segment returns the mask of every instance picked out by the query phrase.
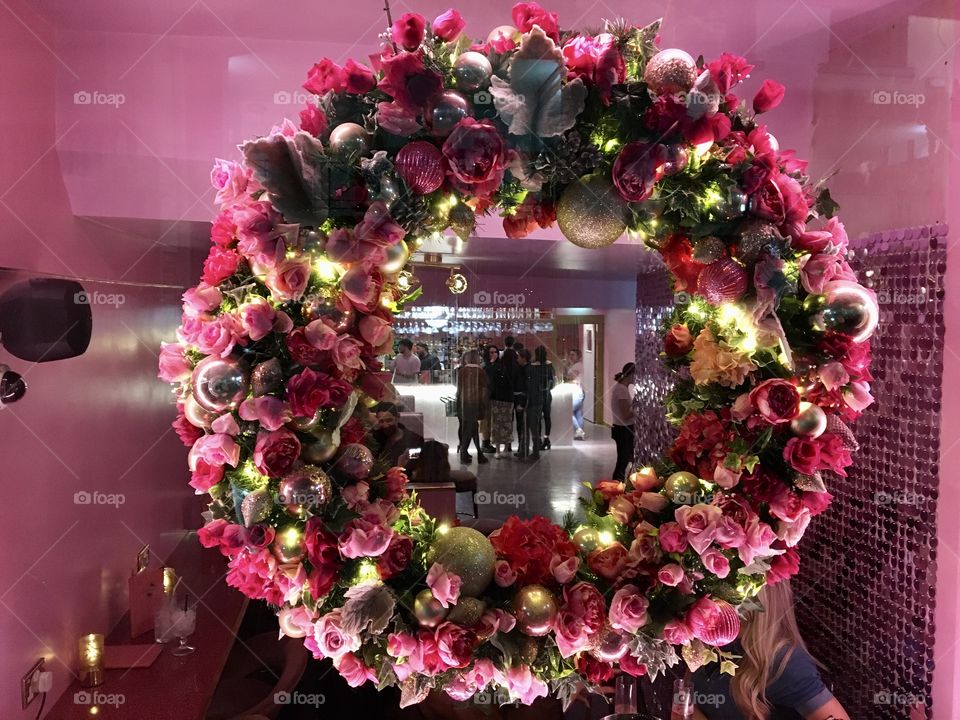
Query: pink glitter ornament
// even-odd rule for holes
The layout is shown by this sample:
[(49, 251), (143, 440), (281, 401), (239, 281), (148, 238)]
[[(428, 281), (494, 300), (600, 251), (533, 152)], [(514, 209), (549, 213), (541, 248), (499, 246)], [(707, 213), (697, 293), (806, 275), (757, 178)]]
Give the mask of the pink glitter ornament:
[(397, 172), (407, 185), (416, 193), (422, 195), (435, 191), (442, 185), (444, 178), (442, 163), (442, 154), (439, 148), (427, 141), (415, 141), (401, 148), (396, 157), (395, 166)]
[(719, 305), (740, 299), (745, 293), (748, 287), (748, 277), (746, 271), (740, 264), (729, 258), (722, 258), (704, 267), (697, 279), (697, 292), (713, 305)]

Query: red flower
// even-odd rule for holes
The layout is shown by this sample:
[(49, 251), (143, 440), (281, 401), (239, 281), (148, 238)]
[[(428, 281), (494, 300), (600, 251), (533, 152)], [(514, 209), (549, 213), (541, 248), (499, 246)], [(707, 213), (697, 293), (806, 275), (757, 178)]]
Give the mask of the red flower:
[(825, 433), (816, 439), (818, 445), (821, 462), (820, 469), (827, 470), (846, 478), (845, 468), (852, 464), (852, 457), (850, 451), (844, 447), (843, 441), (839, 436), (832, 433)]
[(636, 141), (628, 144), (621, 150), (613, 166), (612, 173), (613, 182), (622, 197), (629, 202), (642, 202), (651, 196), (655, 183), (663, 176), (663, 168), (668, 159), (666, 146), (658, 144), (652, 144)]
[(410, 109), (422, 109), (432, 97), (443, 90), (443, 77), (435, 71), (425, 68), (420, 53), (402, 52), (382, 60), (384, 76), (380, 81), (378, 87), (402, 107)]
[(536, 25), (540, 27), (546, 35), (555, 41), (559, 43), (559, 32), (558, 17), (556, 13), (548, 12), (538, 4), (533, 2), (527, 3), (520, 2), (513, 6), (512, 13), (513, 24), (523, 33), (527, 33)]
[(692, 246), (688, 238), (678, 235), (674, 235), (661, 250), (661, 254), (668, 268), (675, 279), (675, 291), (680, 292), (692, 292), (696, 290), (698, 277), (705, 265), (694, 260)]
[(304, 327), (297, 327), (286, 336), (285, 340), (287, 349), (295, 363), (305, 366), (320, 366), (326, 369), (333, 370), (334, 364), (330, 353), (314, 347), (306, 338)]
[(742, 81), (754, 67), (742, 57), (727, 53), (723, 53), (719, 59), (711, 62), (707, 66), (713, 80), (717, 86), (721, 94), (726, 95), (732, 87)]
[(821, 461), (819, 444), (815, 441), (803, 438), (795, 437), (789, 440), (784, 449), (784, 459), (797, 471), (804, 474), (812, 474), (820, 468)]
[(343, 68), (344, 80), (344, 88), (347, 93), (362, 95), (371, 91), (376, 85), (376, 79), (374, 73), (369, 68), (364, 65), (356, 63), (353, 59), (348, 59)]
[(317, 107), (311, 104), (299, 112), (300, 122), (300, 129), (315, 136), (321, 135), (326, 129), (328, 125), (326, 115)]
[(592, 656), (585, 653), (580, 653), (577, 657), (576, 665), (578, 672), (584, 676), (592, 683), (599, 685), (612, 679), (614, 672), (613, 666), (609, 663), (597, 659)]
[(625, 79), (625, 62), (614, 38), (608, 34), (604, 34), (597, 59), (593, 78), (603, 104), (609, 106), (611, 99), (611, 92), (613, 85), (623, 83)]
[(216, 285), (232, 275), (239, 265), (241, 257), (236, 251), (214, 246), (204, 262), (202, 280), (209, 285)]
[(313, 571), (309, 574), (308, 579), (311, 592), (314, 598), (319, 598), (327, 594), (337, 581), (342, 562), (336, 536), (325, 528), (322, 520), (317, 517), (312, 517), (307, 522), (304, 532), (304, 544), (307, 559), (313, 567)]
[(693, 337), (689, 330), (685, 324), (675, 324), (664, 338), (664, 350), (667, 355), (673, 357), (679, 357), (688, 354), (693, 346)]
[(197, 440), (204, 435), (203, 430), (196, 427), (188, 421), (183, 413), (182, 404), (178, 404), (178, 415), (171, 424), (181, 442), (188, 447), (192, 447)]
[(281, 428), (280, 430), (269, 432), (262, 431), (258, 434), (255, 446), (253, 459), (257, 469), (261, 474), (273, 477), (279, 477), (287, 473), (293, 466), (300, 454), (301, 446), (295, 434), (286, 428)]
[(459, 36), (465, 26), (465, 21), (459, 12), (454, 9), (449, 9), (435, 18), (432, 24), (432, 30), (434, 35), (443, 42), (451, 42)]
[(781, 84), (775, 81), (767, 79), (763, 83), (753, 100), (753, 108), (756, 113), (762, 113), (770, 111), (779, 105), (783, 98), (785, 93), (785, 87)]
[(507, 163), (506, 148), (502, 135), (491, 121), (463, 118), (445, 141), (442, 150), (443, 154), (447, 161), (452, 180), (463, 187), (464, 191), (481, 198), (489, 197), (499, 186)]
[[(796, 575), (799, 571), (800, 558), (798, 552), (793, 548), (787, 548), (783, 554), (775, 556), (770, 563), (770, 569), (766, 576), (766, 585), (773, 585), (783, 580), (786, 580)], [(771, 546), (777, 548), (784, 549), (782, 541), (777, 541)]]
[(412, 554), (413, 544), (411, 538), (401, 535), (394, 535), (386, 551), (377, 558), (377, 570), (382, 580), (386, 580), (403, 571), (409, 564)]
[(612, 583), (618, 578), (626, 564), (628, 552), (622, 544), (616, 542), (611, 545), (602, 549), (598, 549), (591, 553), (588, 559), (588, 565), (591, 570), (606, 581)]
[(423, 41), (426, 23), (424, 17), (416, 13), (406, 13), (394, 22), (391, 30), (393, 41), (408, 51), (413, 51), (417, 49)]
[(516, 516), (511, 516), (503, 526), (489, 537), (498, 557), (506, 561), (517, 576), (517, 585), (538, 584), (556, 585), (550, 567), (551, 561), (556, 554), (562, 562), (577, 555), (577, 550), (563, 529), (553, 524), (545, 517), (537, 516), (527, 521), (522, 520)]
[(307, 80), (303, 86), (308, 91), (318, 95), (324, 95), (329, 91), (340, 92), (344, 90), (344, 70), (329, 58), (323, 58), (310, 69)]
[(754, 409), (768, 422), (773, 425), (786, 423), (795, 418), (799, 410), (800, 396), (795, 385), (791, 382), (783, 379), (769, 379), (760, 383), (750, 392), (749, 397)]
[(301, 417), (312, 417), (318, 409), (325, 408), (341, 407), (345, 404), (350, 392), (350, 384), (326, 374), (306, 368), (298, 374), (291, 377), (286, 383), (286, 398), (294, 414)]
[(755, 196), (756, 207), (755, 214), (778, 225), (781, 232), (797, 238), (805, 231), (805, 223), (809, 210), (809, 204), (804, 196), (802, 186), (792, 177), (779, 173), (772, 175)]

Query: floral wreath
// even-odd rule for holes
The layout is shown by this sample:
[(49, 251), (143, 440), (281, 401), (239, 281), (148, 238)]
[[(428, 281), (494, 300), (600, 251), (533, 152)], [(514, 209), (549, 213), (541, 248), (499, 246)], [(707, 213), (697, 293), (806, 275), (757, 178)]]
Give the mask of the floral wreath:
[[(185, 293), (178, 342), (162, 346), (159, 377), (177, 385), (177, 433), (189, 449), (190, 485), (211, 498), (199, 541), (229, 557), (227, 584), (276, 608), (282, 633), (301, 638), (316, 658), (329, 658), (349, 684), (400, 685), (403, 705), (420, 701), (434, 688), (462, 701), (481, 691), (524, 704), (551, 694), (567, 700), (585, 683), (594, 687), (618, 672), (654, 676), (682, 658), (692, 670), (714, 660), (732, 674), (738, 658), (725, 647), (739, 636), (739, 617), (762, 587), (797, 574), (799, 541), (807, 524), (830, 503), (829, 482), (841, 482), (857, 445), (847, 425), (870, 404), (870, 338), (879, 317), (874, 293), (859, 285), (846, 261), (847, 237), (828, 192), (805, 177), (806, 163), (779, 146), (757, 116), (778, 106), (785, 89), (766, 79), (748, 107), (734, 92), (753, 66), (729, 53), (711, 62), (655, 45), (659, 27), (608, 21), (602, 34), (560, 31), (557, 16), (532, 3), (518, 3), (511, 20), (477, 43), (465, 36), (462, 15), (451, 9), (431, 22), (409, 13), (391, 24), (371, 67), (323, 59), (311, 69), (304, 87), (317, 96), (300, 114), (299, 127), (288, 120), (242, 147), (243, 162), (217, 161), (211, 176), (220, 208), (200, 284)], [(473, 529), (439, 524), (420, 508), (401, 468), (382, 468), (364, 442), (369, 407), (395, 394), (377, 357), (392, 350), (392, 320), (420, 291), (405, 262), (425, 236), (451, 231), (467, 239), (478, 215), (497, 209), (511, 238), (557, 222), (566, 238), (587, 248), (610, 244), (627, 231), (661, 254), (675, 282), (678, 301), (665, 328), (662, 358), (676, 374), (665, 408), (679, 435), (660, 461), (632, 472), (626, 483), (604, 481), (592, 488), (579, 519), (511, 518), (488, 538)]]

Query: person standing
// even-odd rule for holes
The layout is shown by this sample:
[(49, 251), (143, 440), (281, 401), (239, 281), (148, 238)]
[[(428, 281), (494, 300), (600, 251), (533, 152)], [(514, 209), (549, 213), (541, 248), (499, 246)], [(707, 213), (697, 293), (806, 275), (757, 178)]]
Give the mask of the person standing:
[(583, 408), (585, 396), (582, 381), (583, 371), (582, 356), (579, 349), (570, 349), (567, 354), (567, 358), (565, 371), (566, 381), (574, 385), (572, 401), (573, 402), (572, 417), (574, 436), (574, 440), (585, 440), (585, 433), (583, 427)]
[(500, 353), (499, 349), (493, 345), (488, 345), (484, 351), (483, 365), (487, 378), (488, 396), (490, 401), (485, 415), (481, 422), (480, 429), (484, 453), (496, 453), (496, 449), (492, 442), (493, 414), (493, 396)]
[(477, 450), (477, 460), (479, 464), (487, 463), (488, 459), (484, 456), (479, 437), (479, 422), (485, 413), (488, 400), (487, 377), (486, 373), (480, 365), (479, 351), (471, 350), (463, 355), (460, 367), (457, 370), (457, 406), (460, 423), (460, 458), (462, 463), (467, 464), (471, 462), (469, 448), (472, 440)]
[(547, 360), (545, 346), (541, 345), (535, 349), (534, 361), (526, 365), (526, 425), (527, 433), (532, 441), (532, 453), (528, 459), (533, 462), (539, 459), (542, 446), (542, 421), (546, 399), (549, 395), (554, 383), (553, 367)]
[(430, 352), (428, 345), (422, 341), (415, 343), (414, 352), (420, 360), (420, 372), (426, 372), (439, 371), (443, 370), (442, 363), (437, 355)]
[(509, 348), (504, 351), (494, 367), (492, 373), (494, 380), (490, 389), (492, 425), (491, 430), (491, 442), (495, 449), (495, 457), (500, 458), (509, 455), (512, 450), (512, 435), (514, 411), (513, 393), (514, 389), (513, 381), (516, 371), (516, 353)]
[(522, 348), (517, 352), (517, 368), (513, 379), (515, 416), (517, 425), (518, 451), (513, 455), (523, 460), (527, 458), (530, 448), (530, 442), (526, 420), (527, 388), (527, 372), (531, 357), (529, 350)]
[(541, 449), (548, 450), (551, 448), (550, 436), (552, 427), (552, 390), (556, 383), (556, 374), (554, 366), (547, 358), (547, 351), (546, 347), (541, 345), (537, 349), (535, 356), (537, 362), (546, 365), (546, 374), (545, 391), (543, 397), (543, 407), (542, 411), (543, 423), (543, 439), (541, 445)]
[(634, 363), (627, 363), (623, 367), (621, 372), (615, 375), (615, 382), (611, 395), (613, 422), (611, 435), (616, 444), (617, 454), (616, 464), (613, 475), (614, 480), (624, 481), (627, 467), (632, 460), (634, 445), (634, 415), (633, 400), (630, 390), (630, 386), (634, 379), (635, 369)]
[(398, 354), (394, 357), (393, 366), (394, 373), (393, 380), (394, 384), (408, 384), (415, 383), (421, 368), (421, 362), (419, 357), (412, 352), (413, 348), (413, 344), (409, 339), (403, 338), (398, 343)]

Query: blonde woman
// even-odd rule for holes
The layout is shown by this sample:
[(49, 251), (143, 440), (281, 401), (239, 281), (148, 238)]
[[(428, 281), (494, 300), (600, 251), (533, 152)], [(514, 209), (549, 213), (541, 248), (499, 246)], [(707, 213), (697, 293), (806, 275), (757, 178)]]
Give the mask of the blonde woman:
[(765, 611), (753, 611), (744, 618), (740, 639), (730, 649), (740, 657), (735, 677), (719, 673), (716, 662), (700, 670), (692, 676), (698, 704), (694, 716), (698, 720), (784, 720), (788, 718), (802, 718), (806, 720), (849, 720), (849, 716), (821, 679), (816, 663), (807, 650), (798, 630), (793, 607), (793, 597), (789, 581), (782, 581), (774, 585), (764, 587), (758, 597)]

